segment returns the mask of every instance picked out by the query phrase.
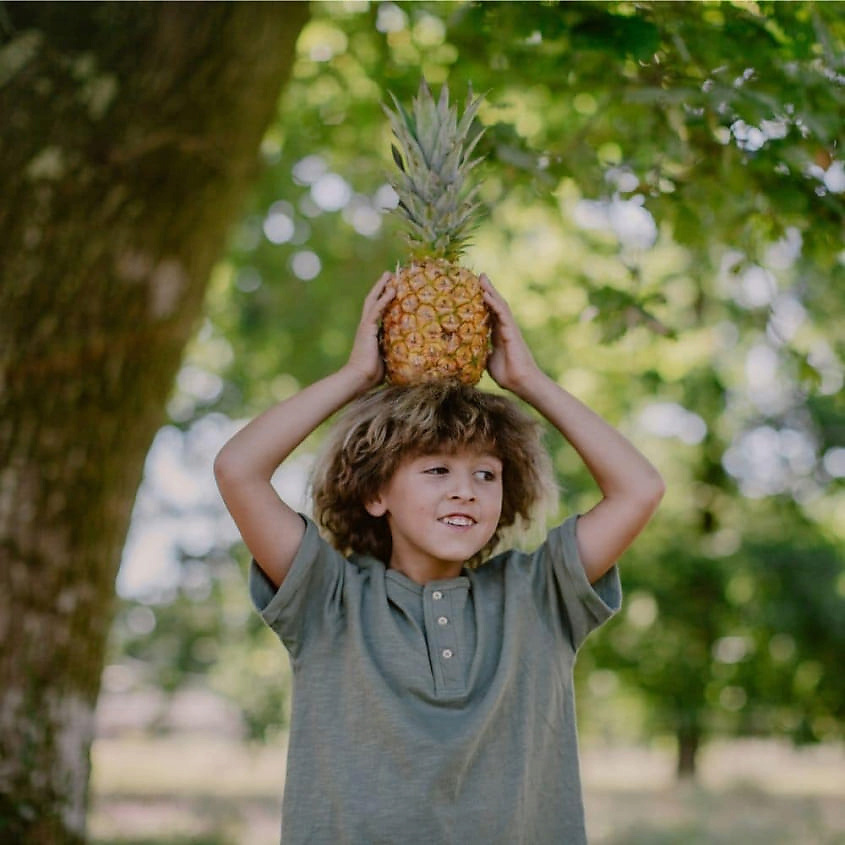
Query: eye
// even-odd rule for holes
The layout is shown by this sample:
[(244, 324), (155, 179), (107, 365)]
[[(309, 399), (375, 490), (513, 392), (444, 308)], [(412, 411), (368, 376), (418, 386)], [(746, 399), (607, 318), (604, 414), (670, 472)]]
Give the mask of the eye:
[(440, 475), (444, 475), (448, 473), (448, 469), (444, 466), (434, 466), (425, 469), (423, 474)]
[(496, 473), (491, 470), (479, 470), (475, 472), (476, 477), (483, 481), (488, 482), (496, 481), (497, 477)]

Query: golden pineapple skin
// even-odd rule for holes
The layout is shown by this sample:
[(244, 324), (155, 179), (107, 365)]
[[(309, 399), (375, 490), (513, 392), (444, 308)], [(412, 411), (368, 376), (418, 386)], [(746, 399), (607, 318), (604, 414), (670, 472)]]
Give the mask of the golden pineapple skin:
[(473, 385), (479, 381), (485, 369), (490, 345), (490, 319), (488, 309), (483, 299), (479, 278), (469, 270), (445, 259), (418, 260), (395, 271), (393, 283), (397, 293), (383, 315), (382, 332), (382, 349), (388, 382), (399, 385), (408, 385), (437, 380), (454, 379)]

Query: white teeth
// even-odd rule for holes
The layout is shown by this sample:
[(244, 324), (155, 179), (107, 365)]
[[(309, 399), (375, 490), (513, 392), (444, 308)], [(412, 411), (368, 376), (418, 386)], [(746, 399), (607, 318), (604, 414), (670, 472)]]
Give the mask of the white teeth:
[(467, 517), (459, 516), (449, 516), (451, 517), (446, 517), (441, 520), (445, 524), (464, 527), (474, 524), (474, 520)]

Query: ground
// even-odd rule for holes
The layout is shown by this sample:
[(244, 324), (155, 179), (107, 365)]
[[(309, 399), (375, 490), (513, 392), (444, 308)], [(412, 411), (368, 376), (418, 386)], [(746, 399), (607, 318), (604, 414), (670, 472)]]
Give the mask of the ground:
[[(798, 749), (773, 741), (738, 741), (709, 745), (702, 754), (698, 783), (678, 785), (674, 780), (672, 748), (602, 748), (585, 741), (582, 756), (586, 808), (591, 845), (845, 845), (845, 756), (841, 747)], [(191, 730), (159, 737), (127, 733), (99, 738), (93, 748), (93, 804), (89, 823), (92, 845), (277, 845), (284, 769), (284, 740), (252, 749), (233, 738)]]

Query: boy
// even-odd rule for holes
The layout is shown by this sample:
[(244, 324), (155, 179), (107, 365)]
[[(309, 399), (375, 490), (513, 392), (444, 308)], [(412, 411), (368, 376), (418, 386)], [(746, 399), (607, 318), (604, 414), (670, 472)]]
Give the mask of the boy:
[[(652, 465), (620, 434), (538, 369), (505, 301), (482, 275), (483, 293), (493, 319), (493, 348), (487, 367), (492, 379), (539, 411), (574, 447), (598, 484), (603, 498), (587, 513), (567, 520), (533, 553), (506, 552), (474, 567), (498, 541), (500, 530), (530, 517), (542, 501), (551, 474), (534, 425), (510, 400), (452, 384), (369, 391), (384, 379), (377, 334), (381, 315), (394, 294), (386, 273), (368, 294), (347, 365), (259, 416), (223, 447), (214, 466), (221, 493), (254, 559), (249, 583), (254, 603), (291, 653), (294, 689), (282, 833), (284, 843), (525, 843), (529, 845), (586, 843), (578, 766), (572, 683), (575, 654), (588, 633), (616, 612), (622, 599), (615, 561), (647, 523), (663, 494), (663, 481)], [(314, 489), (315, 513), (335, 548), (319, 537), (316, 525), (285, 506), (269, 483), (274, 470), (315, 427), (349, 402), (353, 402), (316, 470)]]

